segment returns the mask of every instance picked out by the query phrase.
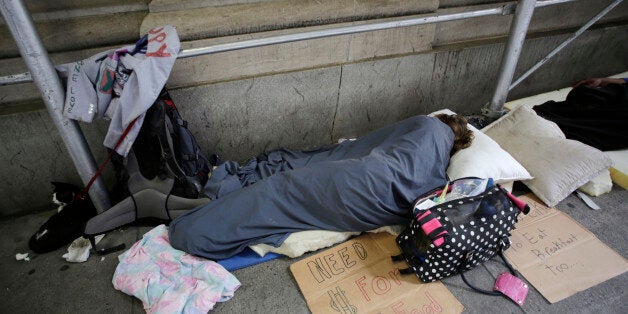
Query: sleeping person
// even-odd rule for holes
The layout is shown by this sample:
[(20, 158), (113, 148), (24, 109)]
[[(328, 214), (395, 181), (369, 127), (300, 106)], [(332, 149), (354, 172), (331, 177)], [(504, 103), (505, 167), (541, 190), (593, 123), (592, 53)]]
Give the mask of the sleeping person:
[(262, 243), (278, 247), (291, 233), (305, 230), (366, 231), (389, 225), (407, 223), (410, 218), (412, 203), (417, 197), (447, 183), (446, 171), (451, 154), (470, 146), (473, 136), (462, 116), (441, 114), (434, 117), (415, 116), (371, 132), (357, 139), (309, 151), (295, 151), (281, 149), (262, 154), (241, 166), (234, 162), (223, 163), (214, 170), (206, 186), (206, 191), (212, 201), (190, 211), (171, 222), (169, 232), (170, 244), (175, 248), (195, 255), (213, 259), (224, 259), (237, 254), (250, 245)]
[(619, 150), (628, 148), (628, 78), (591, 78), (576, 83), (564, 101), (555, 101), (551, 100), (539, 105), (534, 106), (533, 110), (540, 116), (555, 123), (561, 130), (567, 139), (576, 140), (603, 151)]

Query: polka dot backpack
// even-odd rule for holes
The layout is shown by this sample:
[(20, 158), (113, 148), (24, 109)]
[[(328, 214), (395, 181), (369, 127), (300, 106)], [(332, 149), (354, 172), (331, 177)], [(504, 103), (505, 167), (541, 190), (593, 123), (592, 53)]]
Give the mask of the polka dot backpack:
[[(489, 179), (471, 178), (462, 178), (448, 183), (444, 187), (428, 193), (416, 201), (413, 210), (414, 216), (409, 225), (395, 240), (403, 253), (392, 257), (394, 261), (405, 261), (410, 266), (399, 271), (403, 274), (415, 273), (422, 282), (431, 282), (465, 272), (499, 254), (510, 246), (509, 233), (514, 227), (520, 212), (528, 213), (529, 207), (510, 193)], [(514, 271), (510, 265), (506, 263), (513, 275)], [(479, 289), (481, 293), (488, 291)]]

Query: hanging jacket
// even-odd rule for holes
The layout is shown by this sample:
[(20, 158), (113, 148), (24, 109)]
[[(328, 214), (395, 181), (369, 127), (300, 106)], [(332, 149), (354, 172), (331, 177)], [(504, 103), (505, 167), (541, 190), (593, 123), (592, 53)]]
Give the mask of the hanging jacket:
[(137, 117), (138, 120), (116, 151), (123, 156), (127, 155), (139, 131), (143, 121), (143, 115), (154, 102), (165, 85), (180, 49), (180, 42), (175, 28), (169, 25), (152, 29), (133, 45), (100, 53), (84, 60), (57, 66), (60, 76), (67, 79), (66, 98), (62, 114), (67, 118), (91, 123), (94, 118), (111, 120), (104, 142), (105, 147), (112, 148), (130, 123)]

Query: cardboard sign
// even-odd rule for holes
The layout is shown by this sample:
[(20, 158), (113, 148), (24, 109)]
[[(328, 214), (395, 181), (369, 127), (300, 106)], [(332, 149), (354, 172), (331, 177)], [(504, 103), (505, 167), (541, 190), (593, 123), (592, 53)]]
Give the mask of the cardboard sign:
[(563, 212), (544, 206), (532, 193), (520, 198), (530, 205), (531, 210), (528, 215), (520, 215), (519, 220), (510, 238), (511, 246), (504, 254), (513, 265), (550, 303), (554, 303), (627, 271), (628, 265), (625, 259), (599, 240), (589, 231)]
[(423, 283), (414, 275), (400, 275), (398, 269), (407, 267), (406, 262), (392, 262), (391, 256), (401, 253), (395, 242), (395, 237), (387, 233), (368, 233), (292, 264), (290, 268), (305, 298), (310, 309), (314, 313), (461, 313), (464, 307), (441, 282)]

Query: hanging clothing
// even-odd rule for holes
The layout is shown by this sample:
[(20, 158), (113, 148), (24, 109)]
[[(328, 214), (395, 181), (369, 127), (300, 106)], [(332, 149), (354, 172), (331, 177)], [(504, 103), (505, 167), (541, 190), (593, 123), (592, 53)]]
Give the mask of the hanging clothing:
[(445, 171), (448, 165), (454, 137), (452, 129), (435, 117), (416, 116), (372, 132), (360, 138), (312, 151), (294, 151), (283, 149), (264, 154), (249, 161), (243, 168), (233, 162), (222, 164), (213, 172), (206, 186), (206, 192), (213, 200), (175, 219), (169, 227), (172, 246), (192, 254), (213, 259), (223, 259), (235, 255), (251, 245), (262, 243), (279, 246), (290, 233), (306, 230), (359, 231), (372, 230), (382, 226), (406, 223), (410, 216), (410, 208), (415, 198), (439, 186), (444, 185), (447, 180)]
[(57, 70), (62, 78), (67, 78), (67, 88), (63, 114), (67, 118), (91, 123), (94, 118), (106, 118), (111, 120), (104, 142), (105, 147), (112, 148), (132, 121), (138, 118), (137, 122), (116, 150), (122, 157), (127, 155), (141, 127), (144, 114), (154, 102), (165, 85), (180, 49), (180, 42), (175, 28), (170, 25), (152, 29), (133, 45), (100, 53), (85, 60), (57, 66)]
[(114, 288), (141, 300), (147, 313), (206, 313), (213, 308), (216, 303), (229, 300), (240, 286), (240, 282), (220, 265), (215, 262), (196, 257), (174, 249), (169, 245), (168, 230), (164, 225), (160, 225), (145, 234), (141, 240), (136, 243), (127, 251), (118, 257), (119, 263), (114, 274), (112, 281)]
[(533, 110), (540, 116), (557, 124), (568, 139), (576, 140), (604, 151), (628, 148), (628, 84), (611, 84), (604, 87), (594, 87), (582, 86), (572, 89), (564, 102), (549, 101), (541, 105), (534, 106)]

